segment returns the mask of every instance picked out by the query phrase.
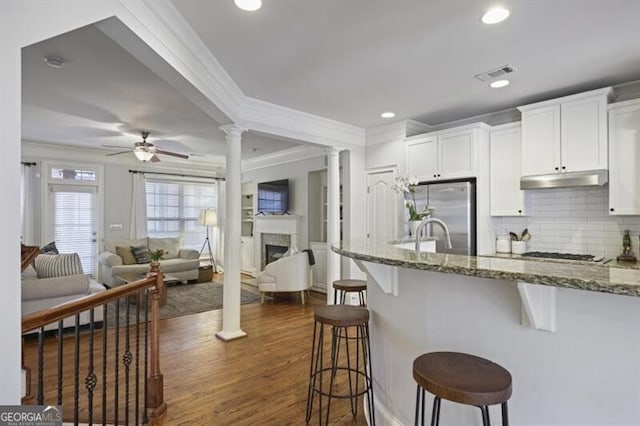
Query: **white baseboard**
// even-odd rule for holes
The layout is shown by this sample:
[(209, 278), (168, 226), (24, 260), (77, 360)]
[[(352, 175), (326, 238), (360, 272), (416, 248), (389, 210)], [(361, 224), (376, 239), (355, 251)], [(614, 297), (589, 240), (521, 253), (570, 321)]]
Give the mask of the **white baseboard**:
[[(402, 422), (398, 419), (388, 410), (386, 406), (377, 399), (374, 393), (374, 407), (376, 414), (376, 424), (384, 426), (404, 426)], [(368, 425), (371, 425), (368, 408), (366, 401), (366, 394), (363, 400), (364, 411), (366, 419)]]

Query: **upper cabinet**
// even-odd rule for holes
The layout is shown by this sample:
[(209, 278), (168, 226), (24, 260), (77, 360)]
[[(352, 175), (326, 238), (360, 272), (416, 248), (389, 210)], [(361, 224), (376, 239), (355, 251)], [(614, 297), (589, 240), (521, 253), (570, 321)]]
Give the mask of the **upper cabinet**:
[(419, 181), (430, 181), (442, 179), (456, 179), (476, 176), (476, 156), (478, 132), (487, 127), (483, 124), (477, 124), (431, 133), (414, 136), (406, 139), (407, 143), (407, 175), (416, 176)]
[(640, 99), (612, 104), (609, 108), (609, 198), (610, 215), (640, 215), (640, 169), (638, 165), (640, 161)]
[(520, 190), (521, 160), (521, 127), (520, 123), (512, 123), (494, 127), (490, 133), (490, 203), (492, 216), (520, 216), (526, 214), (524, 191)]
[(607, 102), (613, 92), (611, 87), (592, 91), (524, 106), (518, 108), (522, 113), (522, 176), (603, 169), (607, 169), (608, 164), (607, 151)]

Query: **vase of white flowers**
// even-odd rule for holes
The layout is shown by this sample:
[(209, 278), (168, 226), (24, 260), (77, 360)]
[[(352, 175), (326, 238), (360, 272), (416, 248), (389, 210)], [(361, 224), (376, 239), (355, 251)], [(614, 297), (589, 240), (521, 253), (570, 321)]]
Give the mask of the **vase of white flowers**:
[(405, 201), (405, 206), (408, 210), (409, 216), (408, 222), (409, 226), (410, 235), (415, 235), (417, 227), (424, 217), (430, 215), (433, 210), (426, 206), (422, 209), (418, 211), (415, 199), (416, 188), (419, 183), (417, 177), (399, 176), (395, 178), (395, 183), (392, 187), (393, 190), (398, 193), (403, 194)]

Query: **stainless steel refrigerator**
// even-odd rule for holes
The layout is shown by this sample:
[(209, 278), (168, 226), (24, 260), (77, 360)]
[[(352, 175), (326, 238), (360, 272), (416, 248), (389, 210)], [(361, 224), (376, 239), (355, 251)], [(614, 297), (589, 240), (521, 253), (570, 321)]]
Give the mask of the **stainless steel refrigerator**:
[(475, 179), (468, 180), (455, 180), (432, 183), (422, 183), (416, 187), (415, 199), (418, 212), (426, 206), (433, 209), (431, 217), (440, 219), (445, 222), (449, 230), (453, 249), (447, 249), (442, 228), (436, 224), (430, 224), (426, 225), (428, 235), (440, 237), (436, 243), (436, 252), (441, 253), (476, 255), (476, 202)]

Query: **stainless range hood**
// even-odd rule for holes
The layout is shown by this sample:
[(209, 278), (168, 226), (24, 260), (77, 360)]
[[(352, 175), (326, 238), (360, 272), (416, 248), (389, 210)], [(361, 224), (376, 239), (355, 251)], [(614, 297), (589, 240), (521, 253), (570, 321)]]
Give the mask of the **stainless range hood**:
[(592, 171), (569, 172), (557, 173), (542, 175), (525, 176), (520, 179), (520, 190), (530, 189), (561, 188), (566, 187), (595, 186), (602, 186), (608, 182), (608, 170), (590, 170)]

